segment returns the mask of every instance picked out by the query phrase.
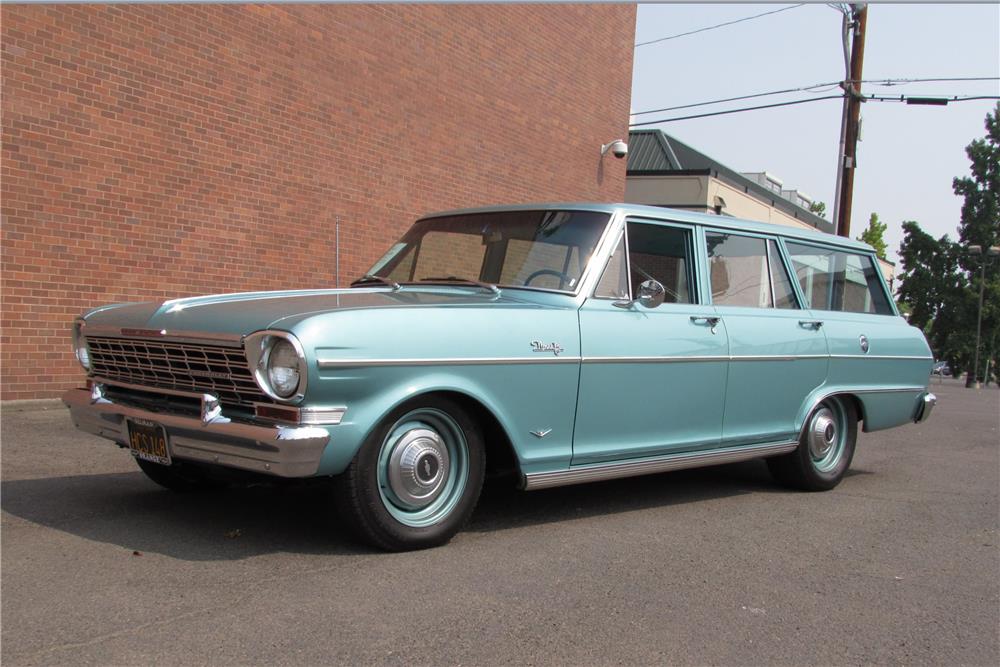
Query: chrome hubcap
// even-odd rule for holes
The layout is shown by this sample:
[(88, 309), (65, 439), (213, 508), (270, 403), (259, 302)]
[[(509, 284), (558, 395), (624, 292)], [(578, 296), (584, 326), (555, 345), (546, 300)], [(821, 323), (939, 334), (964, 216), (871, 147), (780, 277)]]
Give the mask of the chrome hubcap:
[(438, 433), (427, 428), (419, 427), (404, 432), (392, 446), (386, 472), (390, 488), (395, 499), (400, 506), (411, 510), (420, 509), (433, 503), (442, 493), (449, 475), (450, 461), (448, 449)]
[(809, 433), (809, 446), (810, 454), (814, 460), (819, 461), (825, 458), (834, 447), (837, 441), (837, 427), (835, 417), (831, 410), (825, 407), (815, 412)]

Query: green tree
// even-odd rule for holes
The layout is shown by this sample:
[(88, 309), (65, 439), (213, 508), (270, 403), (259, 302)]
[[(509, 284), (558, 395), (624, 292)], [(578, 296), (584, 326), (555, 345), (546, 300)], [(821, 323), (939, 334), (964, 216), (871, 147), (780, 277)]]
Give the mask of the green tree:
[(961, 327), (957, 326), (967, 305), (968, 283), (958, 264), (961, 248), (946, 235), (937, 240), (922, 230), (916, 221), (904, 221), (902, 225), (904, 236), (899, 249), (901, 272), (899, 276), (900, 285), (897, 295), (902, 308), (909, 312), (908, 319), (911, 324), (924, 330), (936, 358), (946, 360), (958, 374), (967, 364), (966, 358), (970, 344), (963, 335)]
[[(966, 153), (970, 161), (970, 175), (953, 179), (954, 192), (963, 198), (959, 236), (962, 251), (958, 261), (969, 277), (970, 290), (973, 294), (961, 324), (971, 331), (971, 357), (975, 356), (975, 329), (979, 306), (978, 297), (984, 260), (986, 264), (982, 318), (982, 340), (980, 350), (980, 368), (976, 369), (981, 379), (988, 359), (997, 360), (996, 346), (1000, 329), (1000, 275), (995, 258), (991, 263), (985, 254), (972, 255), (967, 252), (968, 245), (980, 245), (984, 250), (1000, 244), (1000, 102), (985, 119), (986, 136), (975, 140), (966, 147)], [(970, 374), (969, 384), (974, 380)]]
[(875, 250), (878, 257), (882, 259), (886, 259), (887, 245), (884, 239), (884, 235), (887, 228), (886, 224), (879, 221), (878, 214), (873, 212), (870, 217), (869, 225), (857, 240), (864, 242), (872, 246)]
[(825, 202), (819, 201), (813, 201), (809, 207), (809, 211), (821, 217), (826, 218), (826, 206)]
[[(937, 240), (922, 231), (916, 222), (903, 222), (904, 237), (899, 250), (901, 266), (899, 300), (909, 311), (909, 322), (924, 329), (936, 357), (948, 361), (957, 376), (969, 370), (967, 385), (972, 383), (977, 375), (983, 377), (988, 360), (992, 360), (990, 376), (995, 377), (1000, 334), (1000, 262), (988, 260), (983, 254), (971, 255), (967, 250), (971, 244), (985, 248), (1000, 245), (1000, 125), (1000, 104), (985, 118), (986, 136), (972, 141), (965, 149), (970, 162), (970, 175), (953, 179), (953, 190), (963, 198), (958, 242), (952, 242), (947, 235)], [(979, 369), (973, 369), (976, 350), (976, 331), (981, 284), (984, 292)], [(985, 261), (985, 281), (981, 280)]]

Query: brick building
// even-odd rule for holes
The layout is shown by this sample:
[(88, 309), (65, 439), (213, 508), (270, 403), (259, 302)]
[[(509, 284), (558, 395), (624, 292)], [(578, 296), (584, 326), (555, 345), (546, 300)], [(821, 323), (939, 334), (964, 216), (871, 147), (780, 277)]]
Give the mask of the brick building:
[(2, 5), (2, 16), (2, 400), (49, 397), (80, 380), (81, 372), (69, 352), (72, 317), (93, 305), (227, 291), (333, 286), (334, 227), (339, 217), (342, 283), (364, 270), (420, 213), (452, 207), (543, 200), (622, 200), (625, 187), (625, 161), (599, 157), (601, 144), (627, 134), (635, 6), (137, 5)]

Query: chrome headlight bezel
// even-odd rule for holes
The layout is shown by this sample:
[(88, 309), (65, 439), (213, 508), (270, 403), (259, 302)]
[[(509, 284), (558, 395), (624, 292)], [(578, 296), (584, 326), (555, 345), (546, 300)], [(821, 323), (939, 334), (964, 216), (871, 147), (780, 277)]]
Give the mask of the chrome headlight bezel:
[[(278, 402), (286, 404), (297, 404), (303, 400), (306, 392), (308, 376), (308, 368), (303, 346), (292, 333), (274, 330), (268, 330), (253, 333), (245, 338), (244, 345), (249, 368), (259, 388), (270, 398)], [(272, 349), (280, 340), (289, 343), (296, 353), (299, 381), (297, 387), (291, 394), (284, 396), (277, 392), (271, 384), (269, 377), (268, 366)]]
[(90, 354), (86, 339), (83, 333), (86, 323), (83, 317), (77, 317), (73, 324), (73, 350), (74, 356), (87, 373), (92, 372), (92, 363), (90, 359)]

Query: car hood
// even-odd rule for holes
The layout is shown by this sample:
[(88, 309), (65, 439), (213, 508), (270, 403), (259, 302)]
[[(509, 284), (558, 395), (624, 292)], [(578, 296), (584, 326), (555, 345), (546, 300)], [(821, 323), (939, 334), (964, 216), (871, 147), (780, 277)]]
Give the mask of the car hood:
[(505, 294), (499, 297), (474, 288), (447, 287), (435, 289), (418, 289), (406, 288), (396, 291), (380, 288), (242, 293), (204, 296), (158, 302), (109, 305), (89, 311), (85, 316), (88, 327), (92, 326), (177, 332), (197, 332), (242, 335), (269, 328), (287, 328), (306, 317), (331, 311), (382, 308), (462, 307), (480, 306), (539, 307), (529, 301)]

